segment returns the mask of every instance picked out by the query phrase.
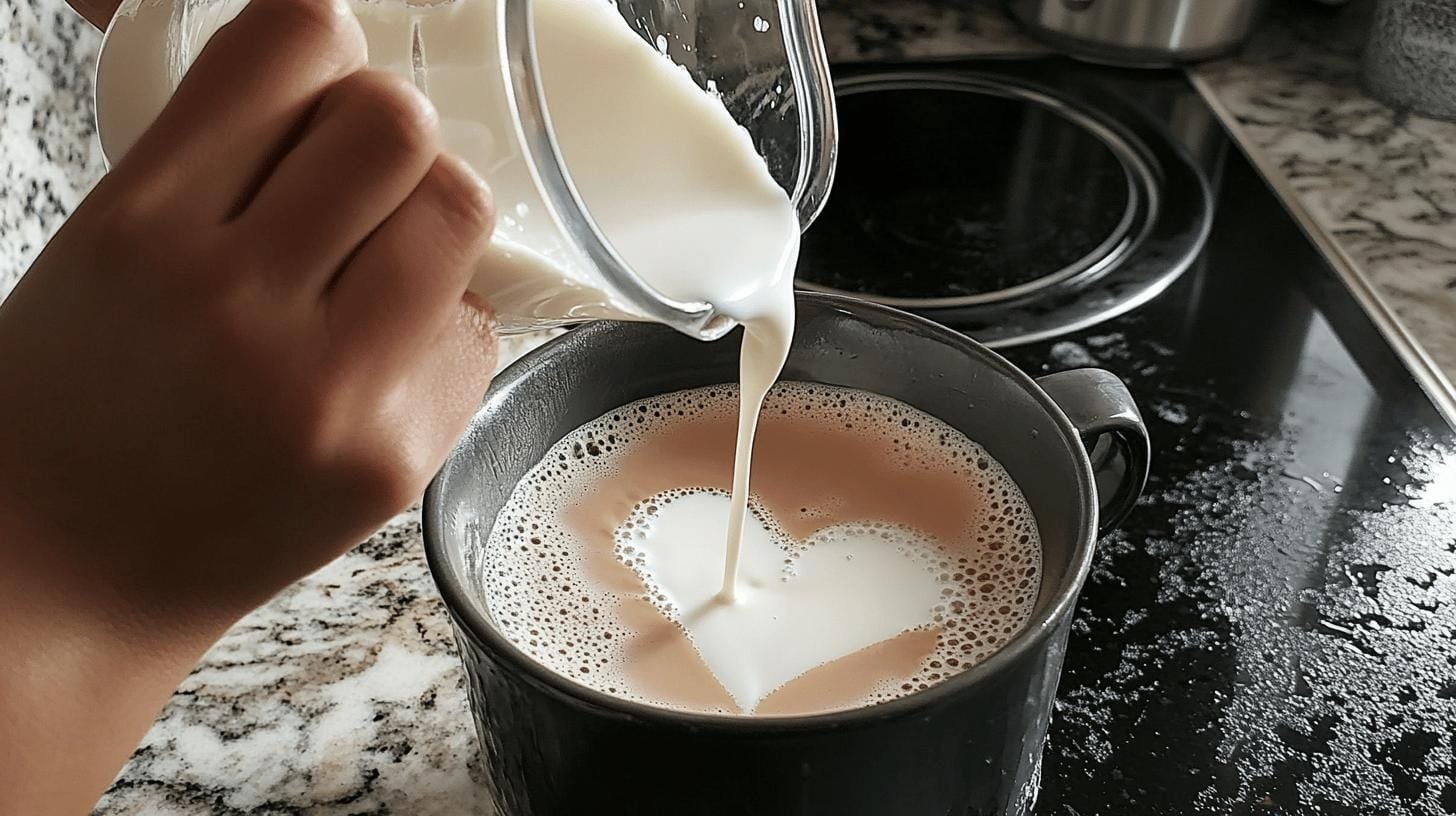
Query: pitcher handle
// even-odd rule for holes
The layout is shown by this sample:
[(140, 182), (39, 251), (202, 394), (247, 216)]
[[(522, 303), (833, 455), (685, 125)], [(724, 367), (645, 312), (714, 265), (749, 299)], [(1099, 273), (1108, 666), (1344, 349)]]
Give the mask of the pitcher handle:
[(1135, 506), (1146, 483), (1151, 453), (1147, 428), (1129, 391), (1117, 376), (1106, 370), (1088, 368), (1061, 372), (1037, 378), (1037, 383), (1063, 411), (1077, 430), (1091, 460), (1099, 499), (1099, 536), (1109, 532), (1122, 522)]

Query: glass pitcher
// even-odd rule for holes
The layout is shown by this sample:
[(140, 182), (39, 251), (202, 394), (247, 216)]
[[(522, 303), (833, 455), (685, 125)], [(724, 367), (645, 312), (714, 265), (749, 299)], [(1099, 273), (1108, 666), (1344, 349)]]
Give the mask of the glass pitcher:
[[(499, 126), (491, 135), (492, 155), (471, 162), (496, 190), (500, 214), (491, 250), (521, 262), (521, 256), (571, 257), (574, 271), (585, 275), (607, 302), (582, 313), (497, 314), (502, 333), (522, 332), (604, 316), (655, 321), (702, 339), (715, 339), (731, 329), (734, 322), (708, 304), (672, 301), (645, 284), (612, 246), (576, 189), (551, 127), (533, 36), (533, 0), (354, 0), (353, 6), (370, 42), (370, 67), (403, 74), (434, 99), (448, 125), (444, 88), (430, 90), (431, 26), (459, 26), (459, 14), (471, 14), (483, 33), (469, 58), (496, 61), (495, 81), (469, 88), (471, 107)], [(616, 9), (640, 36), (689, 72), (700, 87), (717, 95), (733, 118), (748, 131), (771, 174), (790, 196), (803, 229), (818, 215), (830, 188), (838, 148), (834, 98), (814, 0), (616, 0)], [(115, 159), (158, 112), (208, 38), (243, 7), (245, 0), (126, 0), (108, 29), (97, 68), (97, 119), (104, 154)], [(165, 80), (160, 90), (116, 87), (121, 73), (134, 77), (137, 59), (151, 60)], [(389, 4), (408, 6), (413, 23), (407, 31), (371, 27), (370, 16)], [(127, 26), (146, 16), (166, 15), (162, 25)], [(116, 95), (125, 94), (128, 113), (121, 115)], [(139, 119), (145, 121), (114, 124), (120, 118)]]

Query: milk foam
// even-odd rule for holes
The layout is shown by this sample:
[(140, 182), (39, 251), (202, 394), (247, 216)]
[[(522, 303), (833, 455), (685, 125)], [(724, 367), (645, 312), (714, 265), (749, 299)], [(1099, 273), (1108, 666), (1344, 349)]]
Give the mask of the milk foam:
[[(573, 509), (607, 482), (623, 479), (622, 462), (648, 447), (664, 426), (723, 418), (732, 411), (736, 388), (721, 386), (666, 395), (623, 407), (570, 433), (522, 480), (501, 512), (479, 558), (480, 580), (495, 620), (508, 638), (554, 671), (599, 690), (636, 701), (677, 708), (692, 707), (663, 694), (629, 669), (635, 626), (623, 616), (626, 605), (645, 599), (678, 628), (729, 695), (732, 703), (702, 708), (719, 714), (749, 714), (776, 689), (855, 650), (908, 631), (939, 633), (914, 670), (886, 680), (836, 707), (869, 705), (923, 689), (983, 660), (1007, 643), (1029, 616), (1040, 586), (1040, 541), (1030, 509), (1009, 475), (985, 451), (949, 426), (895, 400), (854, 390), (802, 383), (779, 383), (765, 400), (765, 417), (804, 416), (883, 443), (894, 466), (907, 474), (944, 471), (985, 497), (985, 506), (969, 516), (961, 539), (937, 538), (911, 526), (862, 517), (831, 500), (798, 509), (797, 528), (820, 527), (795, 541), (757, 498), (746, 529), (740, 603), (727, 606), (710, 603), (726, 492), (689, 484), (639, 497), (608, 542), (595, 542), (566, 520)], [(605, 547), (638, 577), (630, 583), (604, 579), (593, 568), (589, 546)], [(811, 596), (788, 598), (780, 592), (812, 578)], [(705, 626), (704, 615), (750, 619)]]

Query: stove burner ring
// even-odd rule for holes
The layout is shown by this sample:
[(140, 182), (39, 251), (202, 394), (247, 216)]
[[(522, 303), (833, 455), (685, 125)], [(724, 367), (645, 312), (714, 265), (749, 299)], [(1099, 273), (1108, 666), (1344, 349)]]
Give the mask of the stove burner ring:
[[(824, 213), (806, 235), (798, 285), (804, 289), (846, 294), (915, 312), (953, 326), (994, 347), (1030, 342), (1082, 328), (1128, 311), (1162, 291), (1188, 267), (1201, 248), (1211, 221), (1211, 198), (1204, 175), (1141, 113), (1110, 97), (1090, 106), (1055, 90), (996, 73), (949, 69), (878, 71), (842, 79), (837, 86), (843, 130), (839, 178)], [(977, 107), (956, 107), (957, 95)]]
[(1096, 138), (1117, 160), (1125, 177), (1122, 191), (1125, 196), (1120, 216), (1103, 238), (1075, 260), (1027, 280), (984, 292), (936, 297), (903, 297), (844, 289), (811, 281), (800, 281), (803, 289), (854, 295), (899, 308), (947, 308), (995, 303), (1027, 297), (1046, 287), (1095, 276), (1113, 266), (1124, 257), (1156, 213), (1158, 194), (1157, 183), (1147, 163), (1124, 138), (1101, 122), (1055, 97), (1035, 89), (994, 83), (973, 75), (914, 79), (902, 77), (862, 77), (840, 83), (836, 90), (841, 99), (870, 93), (909, 90), (937, 90), (981, 94), (1030, 102), (1054, 113)]

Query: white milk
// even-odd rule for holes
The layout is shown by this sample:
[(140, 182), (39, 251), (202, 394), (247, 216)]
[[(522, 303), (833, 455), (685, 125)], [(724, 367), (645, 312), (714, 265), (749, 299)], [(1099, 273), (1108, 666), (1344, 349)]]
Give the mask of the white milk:
[[(795, 211), (742, 130), (718, 101), (628, 27), (613, 5), (593, 0), (537, 0), (537, 41), (544, 89), (554, 130), (576, 187), (600, 227), (623, 258), (653, 289), (680, 301), (705, 301), (746, 326), (740, 373), (742, 394), (734, 487), (721, 586), (724, 600), (732, 601), (747, 501), (752, 444), (762, 401), (783, 367), (793, 330), (793, 277), (800, 231)], [(472, 103), (476, 77), (461, 79), (453, 51), (443, 58), (427, 22), (423, 32), (430, 90), (450, 134), (460, 139), (449, 146), (465, 157), (487, 153), (476, 130), (450, 124), (471, 119), (457, 114)], [(485, 282), (482, 272), (472, 286), (485, 297), (506, 288), (506, 282)], [(475, 29), (441, 19), (442, 41), (461, 44), (449, 35)], [(556, 299), (571, 290), (558, 284), (547, 288)], [(574, 305), (579, 311), (601, 300), (590, 296)], [(450, 77), (448, 94), (436, 79)]]
[(635, 562), (650, 591), (660, 596), (659, 608), (682, 626), (706, 664), (744, 713), (752, 713), (765, 696), (810, 670), (910, 630), (928, 626), (944, 585), (937, 579), (936, 558), (942, 554), (935, 544), (910, 529), (869, 524), (842, 525), (822, 530), (806, 542), (787, 542), (782, 532), (772, 531), (751, 514), (742, 526), (742, 561), (735, 603), (722, 603), (717, 577), (702, 570), (701, 550), (693, 546), (707, 530), (720, 530), (730, 498), (709, 491), (648, 498), (655, 512), (634, 512), (627, 529), (618, 531), (619, 549)]
[[(741, 366), (742, 394), (733, 492), (720, 586), (724, 602), (734, 598), (754, 433), (762, 400), (782, 369), (793, 330), (792, 282), (800, 230), (794, 209), (745, 133), (717, 100), (631, 29), (612, 4), (601, 0), (535, 0), (538, 55), (550, 118), (571, 176), (593, 217), (620, 255), (652, 288), (679, 301), (706, 302), (746, 326)], [(550, 317), (638, 317), (604, 288), (592, 267), (570, 246), (536, 189), (509, 107), (499, 45), (498, 0), (458, 0), (431, 7), (395, 2), (357, 2), (354, 9), (368, 41), (370, 66), (411, 78), (426, 91), (439, 111), (445, 147), (468, 161), (492, 186), (500, 215), (496, 233), (471, 285), (505, 320)], [(180, 42), (167, 42), (171, 3), (143, 0), (124, 7), (108, 35), (98, 71), (98, 122), (105, 152), (119, 159), (165, 104), (176, 79), (217, 28), (237, 14), (244, 3), (228, 0), (189, 13)]]

